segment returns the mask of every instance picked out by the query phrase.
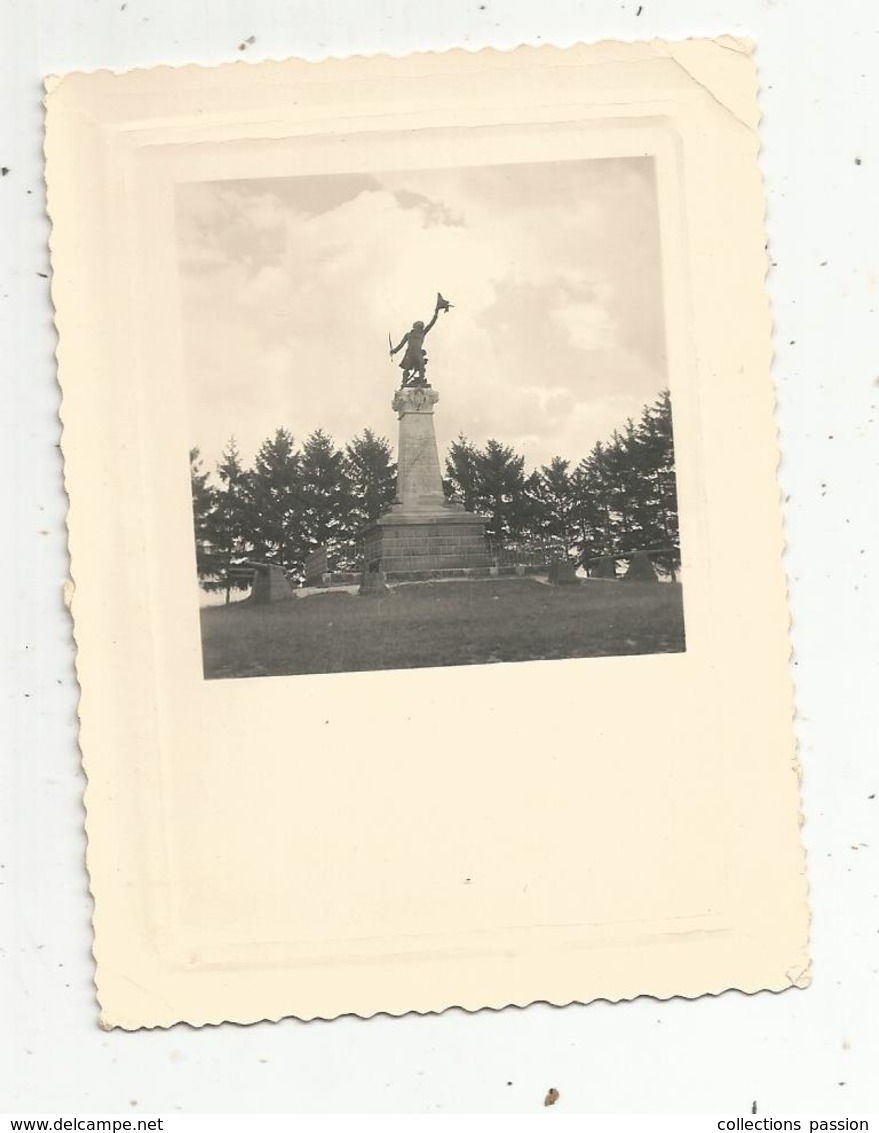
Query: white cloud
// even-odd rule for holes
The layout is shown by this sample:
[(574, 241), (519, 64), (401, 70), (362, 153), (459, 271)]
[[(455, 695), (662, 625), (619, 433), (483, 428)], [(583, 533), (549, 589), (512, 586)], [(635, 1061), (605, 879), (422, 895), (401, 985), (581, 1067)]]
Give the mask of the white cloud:
[(396, 440), (396, 422), (389, 405), (400, 372), (387, 358), (387, 334), (398, 339), (415, 318), (429, 319), (437, 288), (455, 304), (427, 339), (430, 378), (441, 394), (436, 421), (441, 448), (461, 431), (480, 441), (490, 436), (528, 448), (529, 461), (543, 463), (556, 453), (577, 459), (665, 385), (658, 245), (651, 173), (646, 162), (617, 161), (429, 172), (332, 179), (187, 186), (179, 191), (180, 262), (189, 375), (192, 439), (213, 462), (228, 435), (236, 434), (246, 458), (280, 424), (300, 438), (320, 425), (341, 441), (368, 426)]
[(607, 308), (597, 303), (583, 302), (570, 302), (552, 312), (552, 317), (567, 333), (573, 346), (583, 351), (607, 350), (613, 348), (615, 324)]

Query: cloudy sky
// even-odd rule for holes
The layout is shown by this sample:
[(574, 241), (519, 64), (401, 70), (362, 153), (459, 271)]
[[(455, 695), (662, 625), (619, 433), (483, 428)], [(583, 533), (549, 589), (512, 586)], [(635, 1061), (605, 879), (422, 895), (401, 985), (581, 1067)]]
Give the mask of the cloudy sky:
[(435, 418), (441, 457), (448, 442), (462, 432), (479, 444), (493, 436), (525, 453), (530, 468), (558, 454), (576, 461), (666, 386), (659, 237), (653, 163), (648, 157), (357, 175), (339, 175), (194, 184), (177, 187), (177, 213), (191, 439), (211, 466), (233, 433), (247, 462), (265, 437), (285, 425), (298, 441), (320, 426), (341, 443), (367, 426), (396, 442), (396, 419), (389, 405), (401, 371), (388, 359), (388, 332), (397, 342), (415, 319), (430, 320), (438, 289), (455, 304), (428, 336), (428, 379), (441, 395)]

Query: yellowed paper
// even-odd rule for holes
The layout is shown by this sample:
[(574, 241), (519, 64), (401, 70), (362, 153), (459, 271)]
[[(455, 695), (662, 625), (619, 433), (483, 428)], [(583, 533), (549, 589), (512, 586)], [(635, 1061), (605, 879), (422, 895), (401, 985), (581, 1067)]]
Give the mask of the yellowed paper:
[[(801, 845), (774, 424), (755, 71), (749, 43), (730, 39), (470, 53), (69, 75), (47, 82), (47, 168), (75, 627), (98, 988), (102, 1025), (128, 1028), (467, 1008), (781, 989), (808, 983), (806, 886)], [(505, 663), (207, 679), (200, 634), (188, 453), (208, 413), (211, 367), (199, 378), (202, 338), (193, 272), (181, 265), (181, 218), (203, 186), (394, 174), (411, 198), (431, 171), (447, 185), (464, 171), (602, 162), (649, 162), (654, 179), (664, 369), (673, 407), (685, 647), (620, 656), (570, 656)], [(335, 352), (328, 372), (283, 378), (277, 404), (302, 405), (306, 380), (315, 406), (363, 396), (364, 418), (395, 438), (390, 402), (397, 378), (379, 344), (375, 363), (352, 348), (350, 378)], [(463, 383), (455, 386), (452, 344), (472, 317), (459, 300), (434, 331), (438, 430), (469, 429)], [(373, 260), (363, 264), (363, 296), (396, 319), (412, 318), (408, 294), (379, 295)], [(550, 241), (569, 198), (551, 193), (528, 222)], [(511, 384), (491, 369), (492, 327), (468, 389), (484, 374), (497, 404)], [(436, 240), (436, 274), (460, 272), (460, 249)], [(262, 365), (251, 377), (256, 400), (275, 379)], [(562, 413), (565, 444), (580, 443), (576, 425)], [(246, 411), (230, 399), (230, 434)], [(553, 375), (538, 373), (533, 384), (547, 392)]]

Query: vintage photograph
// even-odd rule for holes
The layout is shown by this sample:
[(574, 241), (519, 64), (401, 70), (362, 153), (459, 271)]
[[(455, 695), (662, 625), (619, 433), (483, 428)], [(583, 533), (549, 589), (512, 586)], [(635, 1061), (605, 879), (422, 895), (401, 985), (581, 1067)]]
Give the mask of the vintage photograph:
[(76, 642), (97, 996), (102, 1027), (150, 1028), (525, 1007), (806, 987), (810, 971), (780, 502), (756, 72), (751, 43), (729, 38), (488, 51), (75, 73), (47, 90), (47, 178), (72, 581), (66, 589)]
[(685, 646), (670, 382), (666, 357), (660, 233), (654, 159), (642, 156), (406, 171), (188, 183), (175, 192), (196, 561), (205, 678), (229, 678), (681, 652)]

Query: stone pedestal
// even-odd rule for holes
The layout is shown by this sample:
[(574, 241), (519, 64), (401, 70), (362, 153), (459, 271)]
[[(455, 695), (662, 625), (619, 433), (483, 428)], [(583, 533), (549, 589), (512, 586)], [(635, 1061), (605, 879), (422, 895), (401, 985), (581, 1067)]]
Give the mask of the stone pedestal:
[(617, 579), (615, 560), (610, 556), (603, 556), (593, 563), (589, 570), (590, 577), (597, 579)]
[(488, 575), (490, 565), (484, 518), (465, 511), (460, 505), (447, 502), (443, 491), (432, 411), (440, 396), (431, 386), (401, 388), (396, 392), (392, 405), (399, 418), (397, 497), (389, 512), (362, 532), (365, 569), (380, 569), (389, 581), (437, 577)]
[(384, 595), (387, 591), (385, 575), (378, 562), (370, 564), (364, 564), (358, 594), (362, 596), (378, 597)]
[(576, 572), (576, 565), (568, 560), (555, 560), (550, 563), (548, 571), (548, 582), (553, 585), (579, 584), (579, 580)]
[(636, 552), (632, 556), (628, 567), (622, 581), (658, 582), (656, 571), (649, 556), (644, 552)]
[(447, 512), (455, 506), (447, 504), (443, 490), (434, 423), (434, 407), (439, 399), (438, 393), (430, 386), (418, 387), (404, 387), (396, 391), (391, 407), (398, 414), (399, 426), (397, 493), (391, 512), (403, 514)]

